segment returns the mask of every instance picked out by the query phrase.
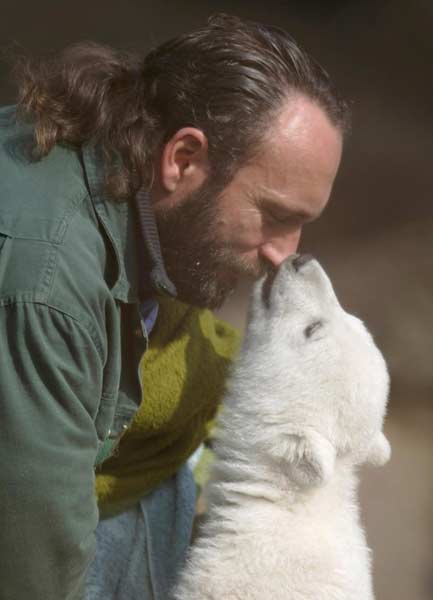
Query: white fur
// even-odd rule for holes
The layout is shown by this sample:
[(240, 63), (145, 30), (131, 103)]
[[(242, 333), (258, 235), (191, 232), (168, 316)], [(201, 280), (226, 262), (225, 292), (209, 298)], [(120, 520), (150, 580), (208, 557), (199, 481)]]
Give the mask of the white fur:
[[(390, 447), (381, 430), (388, 392), (388, 377), (384, 360), (361, 321), (345, 312), (338, 303), (329, 279), (317, 261), (311, 260), (297, 269), (289, 258), (278, 271), (267, 298), (266, 283), (262, 280), (255, 286), (244, 345), (230, 381), (218, 427), (216, 458), (207, 492), (209, 513), (198, 540), (191, 550), (187, 563), (174, 594), (175, 600), (369, 600), (373, 598), (369, 551), (359, 519), (355, 467), (365, 462), (384, 464), (390, 457)], [(308, 338), (305, 333), (306, 328), (318, 321), (322, 322)]]

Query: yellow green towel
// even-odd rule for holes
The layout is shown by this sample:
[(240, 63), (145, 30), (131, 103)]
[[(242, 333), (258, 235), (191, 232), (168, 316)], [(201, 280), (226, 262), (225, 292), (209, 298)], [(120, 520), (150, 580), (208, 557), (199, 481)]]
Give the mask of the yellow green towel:
[(140, 366), (143, 395), (143, 401), (130, 427), (121, 439), (115, 453), (98, 468), (96, 474), (96, 490), (100, 512), (102, 518), (116, 514), (128, 508), (162, 481), (176, 472), (208, 435), (210, 425), (222, 396), (227, 369), (237, 351), (239, 343), (239, 334), (227, 324), (215, 318), (210, 311), (195, 309), (172, 299), (164, 298), (160, 300), (159, 316), (151, 336), (149, 348), (142, 360)]

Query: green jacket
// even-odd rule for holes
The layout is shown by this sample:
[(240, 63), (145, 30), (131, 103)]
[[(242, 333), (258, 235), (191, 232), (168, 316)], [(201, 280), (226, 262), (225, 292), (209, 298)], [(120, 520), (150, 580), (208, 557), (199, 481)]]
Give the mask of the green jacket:
[[(147, 336), (139, 315), (136, 220), (131, 205), (109, 202), (101, 190), (102, 164), (90, 146), (85, 148), (82, 155), (58, 146), (40, 162), (29, 162), (27, 151), (31, 137), (31, 128), (16, 124), (13, 107), (0, 110), (0, 543), (0, 600), (77, 600), (82, 598), (85, 571), (94, 553), (94, 532), (98, 519), (95, 491), (94, 464), (104, 442), (117, 439), (134, 415), (142, 396), (137, 374), (139, 361), (147, 346)], [(146, 267), (154, 268), (151, 257)]]

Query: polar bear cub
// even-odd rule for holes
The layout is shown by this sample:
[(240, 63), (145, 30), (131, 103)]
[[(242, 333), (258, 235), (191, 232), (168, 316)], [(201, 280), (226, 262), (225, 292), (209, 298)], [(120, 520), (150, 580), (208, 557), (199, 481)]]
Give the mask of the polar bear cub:
[(207, 492), (209, 511), (198, 540), (192, 549), (174, 594), (175, 600), (369, 600), (373, 598), (369, 551), (359, 519), (356, 467), (366, 461), (380, 466), (390, 458), (390, 447), (382, 432), (388, 389), (388, 377), (384, 359), (361, 321), (343, 310), (338, 302), (329, 279), (317, 261), (307, 255), (297, 255), (286, 260), (274, 276), (258, 282), (253, 293), (245, 341), (230, 381), (218, 427), (216, 458)]

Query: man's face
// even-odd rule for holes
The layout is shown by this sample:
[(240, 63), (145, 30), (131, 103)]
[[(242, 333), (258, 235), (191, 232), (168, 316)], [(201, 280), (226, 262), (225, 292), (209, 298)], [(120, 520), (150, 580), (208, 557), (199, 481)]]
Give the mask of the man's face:
[(196, 306), (214, 308), (219, 307), (235, 287), (240, 276), (245, 275), (257, 278), (268, 269), (276, 268), (288, 256), (296, 251), (303, 226), (320, 216), (328, 201), (341, 158), (342, 144), (341, 134), (330, 122), (320, 107), (302, 97), (291, 100), (265, 134), (264, 139), (254, 158), (241, 168), (222, 191), (216, 192), (212, 181), (207, 181), (195, 192), (184, 198), (176, 206), (155, 211), (160, 235), (162, 252), (168, 274), (177, 288), (179, 299)]

